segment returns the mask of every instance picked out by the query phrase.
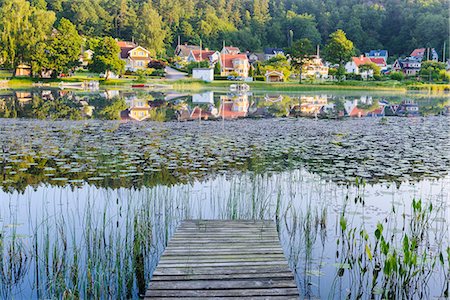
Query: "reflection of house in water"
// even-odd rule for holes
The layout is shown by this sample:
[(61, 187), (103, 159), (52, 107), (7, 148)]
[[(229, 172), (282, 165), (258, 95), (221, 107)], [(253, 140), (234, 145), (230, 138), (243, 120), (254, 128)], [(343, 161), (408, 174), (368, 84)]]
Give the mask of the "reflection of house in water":
[(120, 94), (119, 90), (105, 90), (103, 93), (104, 97), (107, 99), (112, 99), (116, 97), (119, 97), (120, 95)]
[(300, 107), (300, 111), (302, 115), (308, 116), (312, 116), (317, 115), (320, 111), (321, 107), (327, 104), (328, 100), (326, 95), (317, 95), (315, 96), (301, 96), (300, 100), (301, 102)]
[(195, 103), (205, 103), (214, 104), (214, 92), (210, 91), (211, 92), (198, 93), (200, 94), (194, 94), (192, 97), (192, 102)]
[(314, 96), (301, 96), (299, 99), (300, 104), (292, 107), (290, 111), (290, 116), (303, 116), (307, 117), (316, 116), (320, 113), (322, 107), (328, 104), (328, 100), (326, 95), (316, 95)]
[(273, 103), (277, 103), (282, 101), (283, 99), (282, 95), (272, 95), (266, 94), (264, 98), (265, 101)]
[(134, 99), (129, 102), (130, 106), (126, 111), (129, 118), (138, 121), (142, 121), (150, 117), (150, 113), (151, 109), (152, 109), (147, 100), (138, 99)]
[(407, 100), (402, 101), (402, 102), (399, 106), (396, 111), (396, 115), (398, 116), (413, 117), (420, 116), (419, 110), (419, 106), (412, 100), (407, 99)]
[(32, 93), (30, 92), (18, 91), (16, 92), (15, 93), (16, 97), (19, 102), (22, 106), (31, 101), (32, 101)]
[(218, 113), (217, 109), (212, 105), (207, 106), (209, 107), (204, 107), (204, 108), (197, 105), (192, 110), (187, 104), (183, 104), (185, 105), (177, 111), (177, 117), (178, 121), (183, 121), (202, 120), (206, 120), (212, 118), (216, 118), (218, 114)]
[(219, 117), (225, 119), (229, 119), (242, 118), (247, 116), (249, 105), (248, 94), (243, 94), (238, 96), (221, 96), (221, 104), (219, 110)]

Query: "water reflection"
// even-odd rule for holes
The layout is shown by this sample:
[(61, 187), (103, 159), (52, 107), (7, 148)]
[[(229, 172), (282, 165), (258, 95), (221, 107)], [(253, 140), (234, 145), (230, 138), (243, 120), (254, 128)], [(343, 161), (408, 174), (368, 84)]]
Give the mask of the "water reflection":
[[(35, 189), (29, 188), (23, 193), (6, 194), (0, 191), (0, 240), (0, 254), (5, 260), (0, 261), (0, 267), (5, 271), (11, 270), (14, 277), (0, 275), (0, 295), (4, 298), (51, 298), (72, 296), (82, 298), (138, 298), (138, 280), (148, 281), (167, 242), (183, 219), (201, 218), (208, 219), (269, 219), (276, 220), (281, 242), (290, 265), (296, 276), (301, 297), (334, 299), (387, 298), (417, 299), (443, 297), (448, 273), (448, 255), (444, 252), (448, 244), (448, 222), (446, 218), (450, 203), (450, 178), (398, 185), (383, 184), (348, 186), (337, 185), (301, 169), (291, 172), (256, 174), (252, 173), (230, 176), (220, 176), (214, 179), (185, 185), (146, 187), (138, 189), (119, 189), (99, 188), (85, 184), (74, 190), (67, 187), (42, 186)], [(426, 258), (419, 257), (418, 273), (413, 267), (405, 285), (397, 287), (398, 295), (390, 294), (389, 285), (400, 283), (400, 279), (383, 272), (384, 266), (388, 263), (375, 245), (377, 240), (375, 231), (381, 223), (384, 228), (381, 234), (387, 238), (391, 249), (403, 254), (397, 259), (403, 264), (404, 235), (413, 236), (409, 226), (419, 220), (412, 207), (413, 199), (423, 199), (423, 206), (428, 208), (432, 204), (426, 226), (426, 232), (417, 242), (417, 250), (413, 249), (411, 253), (427, 251)], [(443, 266), (439, 261), (441, 252), (444, 259)], [(136, 268), (137, 263), (144, 265), (142, 269)]]
[[(423, 95), (378, 95), (361, 94), (354, 96), (335, 94), (308, 94), (252, 93), (248, 92), (236, 94), (207, 91), (191, 94), (186, 94), (173, 91), (163, 92), (156, 92), (125, 90), (107, 90), (99, 92), (81, 92), (53, 89), (28, 90), (7, 92), (0, 95), (0, 117), (9, 118), (18, 117), (22, 118), (79, 119), (96, 118), (121, 119), (125, 121), (166, 121), (177, 120), (181, 121), (198, 120), (223, 120), (241, 118), (294, 117), (306, 117), (332, 119), (351, 117), (375, 117), (406, 116), (411, 117), (435, 115), (448, 115), (450, 104), (448, 97), (438, 97), (428, 98)], [(87, 106), (90, 113), (86, 114)]]

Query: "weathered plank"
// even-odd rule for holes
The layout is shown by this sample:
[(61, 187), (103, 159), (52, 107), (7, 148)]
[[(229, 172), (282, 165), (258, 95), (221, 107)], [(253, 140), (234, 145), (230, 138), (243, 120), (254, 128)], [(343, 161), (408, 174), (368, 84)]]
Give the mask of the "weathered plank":
[(259, 221), (240, 220), (236, 221), (226, 221), (188, 220), (183, 222), (171, 240), (154, 273), (145, 297), (151, 299), (168, 299), (182, 297), (186, 299), (210, 298), (243, 299), (298, 299), (298, 292), (293, 275), (288, 266), (284, 255), (279, 243), (277, 231), (274, 222), (265, 220)]

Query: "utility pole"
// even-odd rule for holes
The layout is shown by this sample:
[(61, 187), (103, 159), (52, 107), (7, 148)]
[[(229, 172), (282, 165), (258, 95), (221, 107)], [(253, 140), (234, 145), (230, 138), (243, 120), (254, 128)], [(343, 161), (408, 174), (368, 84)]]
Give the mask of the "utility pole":
[(446, 48), (446, 43), (444, 40), (443, 51), (442, 62), (445, 63), (446, 61), (445, 62)]

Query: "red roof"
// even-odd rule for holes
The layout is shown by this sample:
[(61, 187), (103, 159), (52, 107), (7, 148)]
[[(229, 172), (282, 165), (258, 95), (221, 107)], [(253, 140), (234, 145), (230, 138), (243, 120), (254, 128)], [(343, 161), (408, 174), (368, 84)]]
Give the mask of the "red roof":
[(219, 110), (219, 116), (225, 119), (231, 119), (243, 117), (246, 117), (247, 113), (247, 111), (233, 111), (233, 108), (232, 110), (234, 103), (232, 102), (225, 102), (227, 103), (222, 103)]
[(248, 64), (248, 59), (246, 54), (228, 54), (224, 55), (222, 53), (220, 58), (221, 60), (221, 65), (226, 68), (230, 68), (229, 69), (233, 68), (233, 61), (237, 59), (241, 59), (247, 61)]
[(418, 48), (414, 50), (410, 55), (410, 56), (415, 57), (423, 57), (425, 54), (426, 49), (424, 48)]
[(353, 62), (357, 65), (356, 66), (364, 65), (365, 64), (369, 64), (373, 62), (369, 59), (369, 58), (361, 56), (359, 57), (352, 57)]
[(124, 48), (122, 47), (126, 47), (130, 48), (128, 47), (135, 48), (137, 46), (134, 42), (126, 41), (117, 41), (117, 45), (118, 43), (119, 47)]
[(352, 117), (360, 117), (365, 116), (367, 115), (366, 111), (357, 107), (354, 107), (350, 113), (349, 116)]
[(197, 62), (198, 61), (209, 60), (209, 57), (213, 55), (216, 51), (197, 50), (192, 50), (191, 52), (194, 56)]
[(374, 63), (379, 66), (384, 66), (382, 67), (386, 66), (386, 62), (384, 58), (382, 57), (377, 57), (375, 58), (370, 58), (370, 60)]

